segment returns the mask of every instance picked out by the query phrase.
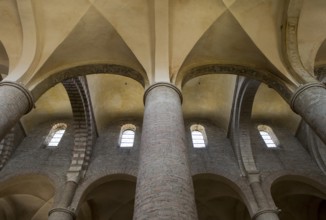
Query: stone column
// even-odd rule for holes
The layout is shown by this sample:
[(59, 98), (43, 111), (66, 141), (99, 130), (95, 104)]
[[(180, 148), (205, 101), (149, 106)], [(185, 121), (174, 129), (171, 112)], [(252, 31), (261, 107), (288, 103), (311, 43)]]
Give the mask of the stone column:
[(141, 142), (139, 170), (136, 189), (134, 220), (162, 219), (171, 220), (193, 220), (197, 219), (197, 215), (194, 196), (193, 184), (190, 172), (186, 143), (184, 123), (181, 106), (182, 96), (179, 90), (174, 86), (168, 83), (156, 83), (147, 89), (144, 96), (145, 108), (143, 123)]
[(49, 211), (49, 220), (73, 220), (77, 217), (73, 209), (72, 211), (69, 207), (71, 203), (77, 187), (77, 183), (76, 183), (72, 181), (67, 181), (65, 185), (59, 202), (56, 207)]
[(260, 182), (260, 178), (259, 173), (255, 174), (248, 174), (248, 177), (250, 184), (251, 189), (258, 206), (259, 210), (253, 215), (252, 220), (279, 220), (278, 214), (279, 210), (271, 208), (271, 207), (262, 189)]
[(0, 82), (0, 140), (2, 140), (6, 134), (19, 120), (23, 115), (27, 113), (33, 108), (34, 104), (32, 96), (28, 90), (21, 85), (15, 82), (9, 82), (3, 81), (5, 82)]
[(301, 116), (308, 125), (312, 128), (326, 145), (326, 88), (324, 84), (320, 83), (310, 83), (302, 86), (298, 88), (296, 92), (293, 95), (291, 99), (291, 106), (292, 110)]

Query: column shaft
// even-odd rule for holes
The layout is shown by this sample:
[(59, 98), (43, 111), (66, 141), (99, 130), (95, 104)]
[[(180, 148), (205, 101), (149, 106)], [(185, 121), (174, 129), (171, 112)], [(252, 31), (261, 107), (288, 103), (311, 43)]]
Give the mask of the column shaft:
[(197, 214), (195, 205), (193, 185), (189, 167), (186, 145), (185, 131), (181, 105), (181, 94), (177, 88), (167, 83), (157, 83), (150, 87), (145, 94), (145, 109), (141, 141), (140, 160), (139, 170), (137, 182), (136, 193), (134, 220), (146, 219), (187, 220), (197, 219)]
[(0, 85), (0, 140), (2, 140), (6, 134), (19, 120), (22, 116), (31, 110), (33, 106), (33, 101), (32, 97), (29, 92), (25, 88), (18, 84), (13, 82), (1, 82)]
[(271, 206), (268, 201), (265, 195), (261, 186), (260, 180), (260, 176), (257, 172), (257, 174), (248, 174), (248, 178), (250, 183), (250, 186), (256, 201), (259, 209), (257, 213), (251, 218), (254, 220), (279, 220), (278, 214), (278, 210), (274, 208), (271, 208)]
[(257, 215), (254, 215), (253, 220), (279, 220), (279, 218), (277, 214), (277, 211), (269, 208), (269, 205), (266, 198), (265, 194), (264, 194), (260, 184), (260, 182), (254, 182), (250, 184), (252, 190), (255, 198), (260, 209), (260, 211), (255, 214)]
[(69, 207), (71, 203), (77, 187), (77, 183), (76, 183), (72, 181), (67, 181), (65, 185), (62, 194), (59, 196), (61, 197), (60, 201), (57, 205), (57, 208), (52, 209), (49, 213), (49, 220), (71, 220), (75, 219), (75, 214), (71, 209), (70, 211)]
[(299, 88), (293, 96), (291, 100), (291, 106), (293, 110), (301, 116), (305, 120), (321, 139), (326, 145), (326, 90), (325, 86), (321, 83), (310, 83), (312, 84), (307, 84)]

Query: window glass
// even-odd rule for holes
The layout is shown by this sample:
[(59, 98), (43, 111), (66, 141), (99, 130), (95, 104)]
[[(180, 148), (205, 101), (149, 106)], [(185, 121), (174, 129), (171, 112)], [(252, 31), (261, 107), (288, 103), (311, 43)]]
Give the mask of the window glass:
[(45, 141), (45, 144), (46, 148), (50, 149), (54, 149), (54, 148), (58, 147), (59, 144), (65, 132), (67, 125), (63, 123), (58, 123), (60, 124), (55, 124), (52, 128), (47, 137)]
[(190, 129), (191, 131), (193, 147), (196, 148), (205, 148), (207, 144), (207, 139), (204, 127), (200, 125), (192, 125)]
[(120, 138), (120, 139), (119, 143), (120, 147), (124, 148), (124, 147), (128, 148), (129, 147), (133, 147), (134, 145), (135, 134), (136, 128), (134, 125), (130, 124), (126, 124), (121, 127)]
[(276, 136), (273, 131), (269, 126), (263, 125), (259, 125), (258, 128), (260, 134), (265, 143), (268, 148), (275, 148), (279, 146), (279, 142)]
[(120, 143), (120, 147), (132, 147), (134, 143), (134, 139), (135, 133), (133, 130), (124, 130), (122, 134)]
[(50, 141), (48, 145), (49, 146), (55, 147), (58, 146), (59, 143), (65, 131), (64, 129), (62, 129), (55, 131), (55, 132)]

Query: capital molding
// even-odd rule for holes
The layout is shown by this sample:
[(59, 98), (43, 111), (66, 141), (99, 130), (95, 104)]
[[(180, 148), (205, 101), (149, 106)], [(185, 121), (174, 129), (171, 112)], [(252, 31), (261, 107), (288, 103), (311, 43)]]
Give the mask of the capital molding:
[(144, 106), (145, 104), (147, 95), (154, 89), (158, 87), (166, 87), (170, 88), (175, 91), (178, 95), (182, 104), (183, 100), (183, 97), (181, 91), (174, 85), (170, 83), (164, 82), (159, 82), (157, 83), (156, 83), (147, 88), (144, 94), (143, 98)]
[(281, 210), (279, 209), (264, 209), (260, 210), (253, 215), (252, 218), (253, 220), (257, 219), (257, 217), (263, 214), (268, 213), (273, 213), (278, 215), (279, 214)]
[(73, 220), (77, 219), (76, 218), (76, 215), (74, 211), (73, 211), (68, 208), (54, 208), (49, 211), (48, 215), (49, 217), (52, 213), (59, 212), (66, 213), (72, 216)]
[(33, 96), (32, 95), (30, 91), (25, 87), (23, 85), (16, 82), (8, 81), (1, 81), (0, 84), (0, 86), (8, 86), (13, 87), (21, 91), (25, 96), (28, 101), (28, 107), (25, 113), (26, 114), (32, 110), (35, 105)]
[(305, 91), (311, 88), (315, 88), (316, 87), (326, 89), (326, 87), (323, 83), (319, 82), (313, 82), (311, 83), (304, 84), (300, 86), (299, 86), (295, 92), (293, 94), (290, 100), (290, 106), (293, 111), (296, 112), (295, 105), (295, 103), (299, 95)]

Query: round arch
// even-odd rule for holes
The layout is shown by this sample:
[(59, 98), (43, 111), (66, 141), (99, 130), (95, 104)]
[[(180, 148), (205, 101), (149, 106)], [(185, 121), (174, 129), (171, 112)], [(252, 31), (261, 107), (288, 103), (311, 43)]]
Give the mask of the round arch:
[(238, 185), (232, 181), (224, 177), (213, 174), (205, 173), (193, 176), (193, 180), (195, 193), (195, 197), (197, 209), (199, 220), (208, 219), (212, 219), (237, 220), (247, 220), (251, 219), (250, 214), (251, 206), (250, 208), (250, 203)]
[(144, 88), (148, 86), (149, 82), (147, 77), (143, 74), (129, 67), (124, 66), (120, 65), (110, 64), (85, 64), (87, 65), (82, 65), (70, 67), (63, 70), (57, 71), (53, 73), (48, 77), (42, 80), (35, 85), (27, 85), (27, 87), (31, 87), (31, 92), (35, 100), (34, 101), (38, 99), (42, 94), (50, 88), (63, 81), (67, 79), (73, 78), (75, 77), (93, 74), (113, 74), (127, 77), (132, 79), (136, 81), (141, 84)]
[(29, 175), (24, 175), (16, 176), (0, 182), (0, 218), (4, 220), (8, 220), (15, 219), (19, 220), (28, 219), (46, 219), (48, 212), (52, 206), (55, 189), (53, 184), (51, 180), (47, 177), (42, 175), (31, 174)]
[(130, 175), (124, 174), (115, 174), (111, 175), (105, 176), (96, 180), (89, 184), (82, 194), (81, 198), (78, 202), (77, 209), (77, 220), (81, 220), (94, 219), (95, 216), (102, 218), (115, 220), (127, 220), (132, 218), (133, 214), (135, 196), (136, 184), (136, 177)]
[(228, 74), (244, 76), (250, 78), (257, 80), (266, 84), (275, 90), (288, 102), (291, 100), (292, 94), (296, 88), (295, 84), (285, 77), (278, 74), (274, 74), (268, 71), (260, 69), (256, 69), (248, 66), (228, 64), (211, 64), (205, 65), (195, 67), (185, 71), (179, 73), (175, 79), (175, 84), (180, 88), (184, 86), (188, 81), (196, 77), (204, 75), (213, 74)]
[(326, 186), (312, 179), (306, 177), (293, 175), (288, 175), (280, 177), (273, 182), (271, 188), (271, 193), (274, 201), (277, 206), (281, 211), (279, 215), (281, 220), (295, 219), (298, 220), (322, 220), (326, 218)]

